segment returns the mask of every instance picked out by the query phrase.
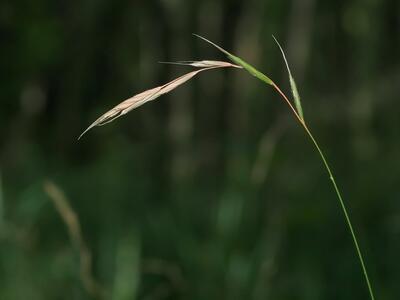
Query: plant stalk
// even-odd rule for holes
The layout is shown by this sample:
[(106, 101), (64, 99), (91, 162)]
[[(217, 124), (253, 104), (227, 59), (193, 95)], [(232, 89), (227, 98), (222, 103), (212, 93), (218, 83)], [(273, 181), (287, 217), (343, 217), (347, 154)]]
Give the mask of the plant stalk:
[(373, 290), (371, 285), (366, 267), (364, 261), (362, 253), (360, 249), (358, 241), (354, 230), (346, 207), (330, 167), (325, 156), (316, 140), (309, 129), (304, 120), (300, 116), (287, 97), (273, 81), (272, 85), (277, 92), (282, 96), (285, 101), (289, 106), (296, 117), (312, 142), (319, 154), (323, 162), (325, 168), (328, 173), (330, 179), (334, 188), (347, 224), (351, 234), (356, 250), (362, 269), (363, 273), (368, 289), (371, 300), (375, 300)]

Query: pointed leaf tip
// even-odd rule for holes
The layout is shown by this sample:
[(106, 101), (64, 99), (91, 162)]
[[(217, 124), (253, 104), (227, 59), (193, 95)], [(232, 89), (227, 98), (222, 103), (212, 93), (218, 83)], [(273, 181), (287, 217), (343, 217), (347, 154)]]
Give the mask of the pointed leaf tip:
[(228, 56), (228, 58), (236, 64), (242, 67), (252, 75), (256, 77), (260, 80), (270, 85), (273, 85), (273, 81), (267, 76), (239, 57), (232, 54), (216, 44), (205, 38), (197, 34), (192, 34), (195, 36), (203, 40), (212, 45), (222, 52)]
[(226, 50), (209, 40), (204, 37), (197, 34), (193, 33), (193, 35), (201, 39), (215, 47), (219, 50), (225, 54), (229, 57), (233, 55)]
[(291, 89), (294, 100), (294, 102), (297, 112), (302, 120), (304, 121), (303, 109), (302, 108), (300, 97), (297, 87), (296, 83), (292, 75), (287, 59), (282, 47), (273, 34), (272, 36), (279, 48), (282, 55), (288, 72)]

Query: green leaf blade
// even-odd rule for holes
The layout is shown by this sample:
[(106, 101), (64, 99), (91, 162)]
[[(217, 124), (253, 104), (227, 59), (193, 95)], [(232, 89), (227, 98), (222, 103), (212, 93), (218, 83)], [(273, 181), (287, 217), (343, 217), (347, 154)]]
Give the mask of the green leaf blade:
[(205, 38), (199, 35), (195, 34), (192, 34), (212, 45), (222, 52), (227, 55), (227, 57), (235, 63), (241, 66), (252, 75), (254, 76), (265, 83), (270, 84), (268, 85), (273, 85), (273, 81), (267, 76), (239, 57), (236, 56), (232, 54), (216, 44)]
[(267, 76), (261, 72), (259, 71), (251, 65), (240, 58), (231, 54), (227, 56), (230, 59), (235, 63), (241, 66), (252, 75), (259, 79), (260, 80), (270, 85), (273, 85), (273, 81)]

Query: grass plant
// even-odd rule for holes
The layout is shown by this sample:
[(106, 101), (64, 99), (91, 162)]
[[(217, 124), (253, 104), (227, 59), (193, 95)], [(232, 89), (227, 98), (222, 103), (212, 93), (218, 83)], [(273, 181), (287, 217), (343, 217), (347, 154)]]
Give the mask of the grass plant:
[(288, 106), (301, 127), (302, 127), (315, 148), (326, 170), (335, 192), (353, 241), (354, 245), (361, 267), (371, 300), (375, 300), (374, 294), (360, 246), (347, 209), (344, 201), (330, 166), (322, 150), (307, 124), (305, 120), (298, 90), (283, 49), (275, 37), (273, 37), (281, 52), (288, 72), (290, 85), (293, 98), (293, 103), (274, 81), (268, 76), (261, 72), (238, 56), (236, 56), (209, 40), (201, 36), (194, 34), (194, 35), (215, 47), (226, 55), (234, 64), (228, 62), (207, 60), (199, 61), (187, 61), (175, 62), (172, 64), (187, 65), (200, 69), (185, 74), (170, 82), (158, 87), (147, 90), (128, 99), (122, 102), (101, 116), (86, 129), (80, 136), (79, 139), (88, 131), (96, 126), (101, 126), (106, 124), (149, 101), (153, 100), (164, 94), (173, 90), (199, 73), (204, 71), (221, 68), (230, 68), (230, 67), (243, 69), (255, 77), (273, 88), (281, 97)]

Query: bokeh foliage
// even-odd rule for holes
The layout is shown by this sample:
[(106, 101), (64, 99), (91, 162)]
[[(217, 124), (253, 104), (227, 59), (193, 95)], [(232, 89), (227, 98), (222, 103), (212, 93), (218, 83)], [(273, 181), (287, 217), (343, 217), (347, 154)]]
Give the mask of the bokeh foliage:
[(80, 222), (85, 240), (93, 255), (93, 275), (104, 290), (107, 299), (366, 299), (368, 295), (349, 234), (328, 179), (313, 149), (277, 95), (270, 89), (242, 72), (227, 70), (205, 73), (172, 93), (142, 107), (108, 126), (95, 129), (77, 143), (77, 136), (100, 114), (131, 95), (170, 80), (188, 69), (156, 64), (160, 61), (224, 58), (220, 53), (192, 36), (193, 32), (203, 35), (262, 69), (289, 91), (285, 67), (271, 34), (282, 42), (300, 91), (307, 119), (331, 161), (355, 225), (378, 299), (397, 299), (400, 294), (400, 261), (400, 192), (398, 188), (400, 169), (400, 105), (398, 101), (400, 92), (400, 1), (391, 0), (189, 1), (178, 0), (150, 1), (84, 1), (16, 0), (0, 2), (0, 299), (91, 299), (80, 279), (80, 252), (71, 241), (63, 221), (42, 186), (46, 179), (51, 179), (64, 191)]

